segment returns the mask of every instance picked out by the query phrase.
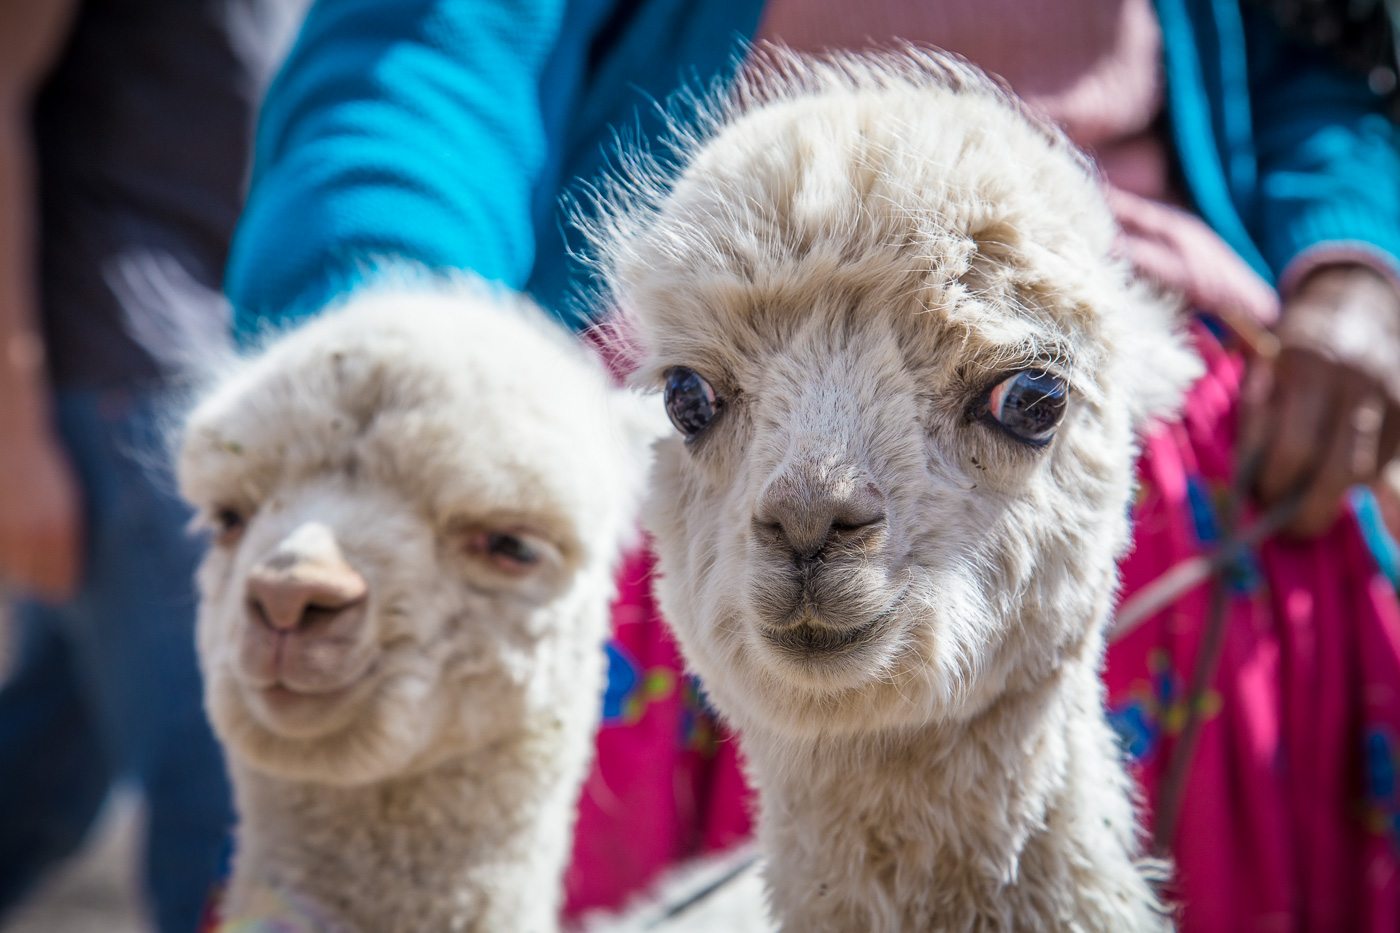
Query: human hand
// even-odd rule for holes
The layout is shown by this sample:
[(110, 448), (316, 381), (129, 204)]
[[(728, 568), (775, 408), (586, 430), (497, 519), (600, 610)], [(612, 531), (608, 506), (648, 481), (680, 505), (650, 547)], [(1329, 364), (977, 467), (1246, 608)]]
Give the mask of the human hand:
[(1277, 333), (1281, 347), (1277, 359), (1257, 366), (1246, 389), (1242, 450), (1262, 450), (1262, 463), (1254, 488), (1266, 508), (1296, 493), (1302, 494), (1299, 511), (1286, 531), (1302, 538), (1324, 532), (1337, 515), (1345, 492), (1354, 484), (1373, 481), (1394, 455), (1400, 440), (1400, 296), (1388, 280), (1367, 266), (1338, 264), (1317, 269), (1285, 303)]
[(0, 581), (44, 600), (57, 601), (69, 596), (77, 586), (81, 569), (83, 535), (79, 487), (67, 456), (50, 429), (38, 421), (15, 418), (13, 408), (0, 417)]

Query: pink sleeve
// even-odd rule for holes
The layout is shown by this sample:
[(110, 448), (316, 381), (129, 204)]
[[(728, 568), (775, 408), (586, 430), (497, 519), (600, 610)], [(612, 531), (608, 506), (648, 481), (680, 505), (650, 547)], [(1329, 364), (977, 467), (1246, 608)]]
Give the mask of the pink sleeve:
[(1343, 240), (1320, 243), (1308, 248), (1296, 256), (1283, 271), (1279, 281), (1278, 291), (1282, 296), (1288, 297), (1306, 277), (1321, 267), (1342, 264), (1355, 264), (1369, 267), (1387, 279), (1395, 290), (1400, 294), (1400, 266), (1395, 258), (1386, 252), (1364, 242)]

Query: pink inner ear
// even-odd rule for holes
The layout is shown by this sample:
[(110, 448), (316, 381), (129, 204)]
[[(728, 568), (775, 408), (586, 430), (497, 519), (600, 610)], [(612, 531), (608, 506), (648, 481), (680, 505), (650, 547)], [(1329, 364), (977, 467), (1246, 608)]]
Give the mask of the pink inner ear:
[(583, 345), (603, 361), (615, 386), (624, 386), (640, 367), (643, 354), (638, 334), (635, 318), (624, 309), (614, 309), (608, 316), (597, 322), (582, 334)]

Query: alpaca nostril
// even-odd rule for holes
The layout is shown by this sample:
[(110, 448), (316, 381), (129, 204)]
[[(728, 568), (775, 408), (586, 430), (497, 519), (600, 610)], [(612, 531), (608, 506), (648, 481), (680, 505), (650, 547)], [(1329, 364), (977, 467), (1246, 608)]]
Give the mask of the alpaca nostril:
[(784, 545), (793, 553), (794, 559), (804, 566), (820, 560), (824, 552), (833, 543), (858, 536), (866, 530), (883, 523), (886, 517), (884, 511), (847, 514), (827, 503), (811, 503), (807, 508), (792, 512), (779, 522), (761, 524), (775, 542)]
[(862, 538), (867, 531), (886, 522), (885, 498), (871, 482), (851, 492), (847, 484), (813, 488), (816, 484), (808, 483), (804, 489), (793, 484), (773, 485), (763, 499), (754, 525), (761, 537), (770, 543), (790, 550), (799, 567), (808, 567), (820, 562), (826, 549), (834, 543)]
[(245, 601), (250, 617), (266, 626), (275, 630), (282, 628), (273, 622), (272, 617), (262, 602), (256, 597), (250, 594)]
[(755, 536), (769, 544), (781, 544), (786, 542), (786, 536), (782, 524), (776, 521), (769, 521), (754, 517), (753, 526)]
[(247, 582), (248, 602), (251, 610), (259, 620), (276, 630), (287, 631), (336, 616), (362, 602), (367, 597), (368, 587), (363, 577), (348, 565), (304, 562), (287, 565), (285, 561), (262, 563), (250, 572)]
[(858, 516), (837, 519), (832, 522), (829, 531), (833, 534), (838, 534), (858, 531), (883, 522), (886, 517), (883, 511), (865, 513)]

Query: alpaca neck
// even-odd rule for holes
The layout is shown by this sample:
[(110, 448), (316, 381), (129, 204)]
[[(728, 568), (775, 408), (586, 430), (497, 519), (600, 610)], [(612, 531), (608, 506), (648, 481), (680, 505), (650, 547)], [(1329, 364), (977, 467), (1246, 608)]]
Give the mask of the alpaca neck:
[(554, 756), (523, 741), (436, 766), (423, 772), (370, 785), (342, 787), (282, 780), (232, 764), (241, 820), (234, 870), (223, 912), (228, 920), (245, 919), (290, 903), (308, 926), (338, 933), (416, 933), (420, 931), (547, 932), (556, 929), (560, 893), (580, 775), (552, 775), (540, 764)]
[(795, 745), (746, 732), (744, 745), (761, 793), (761, 828), (775, 913), (786, 931), (917, 931), (955, 929), (1059, 929), (1069, 917), (1082, 929), (1166, 929), (1147, 885), (1131, 859), (1136, 836), (1127, 782), (1103, 716), (1095, 666), (1072, 660), (1049, 682), (1000, 700), (968, 722), (929, 725), (892, 733), (826, 738)]

